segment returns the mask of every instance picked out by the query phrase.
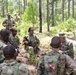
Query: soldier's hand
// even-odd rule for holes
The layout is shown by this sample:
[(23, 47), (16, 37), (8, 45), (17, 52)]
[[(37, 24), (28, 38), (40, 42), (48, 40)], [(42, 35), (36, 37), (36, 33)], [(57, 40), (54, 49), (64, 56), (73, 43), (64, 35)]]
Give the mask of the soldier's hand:
[(28, 41), (24, 41), (24, 44), (28, 45)]

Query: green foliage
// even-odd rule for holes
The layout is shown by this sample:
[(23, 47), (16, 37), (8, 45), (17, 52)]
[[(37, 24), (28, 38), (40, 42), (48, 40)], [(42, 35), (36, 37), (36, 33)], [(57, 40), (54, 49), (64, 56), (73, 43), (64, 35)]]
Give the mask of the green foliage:
[(29, 2), (28, 5), (27, 9), (26, 10), (22, 16), (22, 19), (27, 22), (29, 22), (35, 24), (37, 21), (36, 17), (37, 19), (37, 10), (36, 12), (37, 7), (36, 3)]
[(30, 26), (31, 25), (27, 23), (21, 20), (22, 21), (20, 21), (16, 23), (16, 27), (18, 31), (18, 35), (19, 35), (21, 42), (23, 39), (23, 38), (27, 33), (28, 29)]
[(36, 64), (38, 63), (38, 58), (35, 54), (30, 51), (28, 51), (28, 52), (30, 56), (30, 58), (28, 59), (31, 63)]
[(54, 32), (58, 32), (56, 33), (61, 32), (73, 32), (73, 30), (75, 30), (76, 25), (76, 21), (75, 20), (70, 18), (71, 19), (69, 19), (63, 23), (62, 23), (59, 25), (54, 27), (53, 26), (51, 30)]

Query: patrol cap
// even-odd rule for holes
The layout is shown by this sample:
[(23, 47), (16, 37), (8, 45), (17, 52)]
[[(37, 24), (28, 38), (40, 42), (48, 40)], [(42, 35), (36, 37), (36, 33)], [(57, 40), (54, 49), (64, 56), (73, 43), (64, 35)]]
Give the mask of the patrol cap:
[(33, 27), (29, 27), (28, 32), (33, 31), (34, 31)]
[(60, 38), (61, 37), (65, 37), (65, 33), (59, 33)]
[(55, 48), (59, 48), (61, 45), (61, 41), (59, 37), (58, 36), (54, 36), (51, 41), (50, 46), (51, 44), (51, 47)]

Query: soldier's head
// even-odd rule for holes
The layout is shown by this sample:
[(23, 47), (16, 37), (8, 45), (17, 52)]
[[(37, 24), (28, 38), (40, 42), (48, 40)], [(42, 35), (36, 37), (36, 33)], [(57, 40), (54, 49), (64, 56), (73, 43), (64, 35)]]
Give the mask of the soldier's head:
[(3, 48), (3, 52), (5, 59), (9, 59), (7, 60), (11, 59), (15, 59), (16, 57), (16, 52), (15, 48), (11, 45), (9, 45)]
[(51, 41), (50, 46), (53, 48), (60, 48), (61, 46), (61, 40), (58, 36), (54, 36)]
[(13, 36), (15, 36), (17, 33), (17, 29), (13, 27), (9, 30), (11, 31)]
[(4, 42), (8, 42), (10, 33), (9, 30), (5, 29), (2, 29), (1, 32), (0, 36), (1, 34), (1, 38)]
[(66, 33), (60, 33), (59, 36), (61, 40), (62, 43), (66, 41), (65, 34)]
[(7, 18), (10, 19), (11, 19), (11, 17), (10, 13), (7, 13)]
[(28, 31), (30, 35), (33, 35), (34, 31), (33, 27), (29, 27)]

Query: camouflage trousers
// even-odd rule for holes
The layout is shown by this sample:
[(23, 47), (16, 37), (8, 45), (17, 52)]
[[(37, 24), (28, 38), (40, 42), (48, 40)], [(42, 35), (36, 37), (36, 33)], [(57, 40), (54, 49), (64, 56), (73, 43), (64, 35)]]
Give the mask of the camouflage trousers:
[(28, 46), (25, 48), (28, 53), (34, 54), (38, 54), (40, 50), (39, 48), (34, 49), (32, 46)]

